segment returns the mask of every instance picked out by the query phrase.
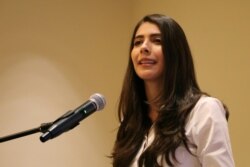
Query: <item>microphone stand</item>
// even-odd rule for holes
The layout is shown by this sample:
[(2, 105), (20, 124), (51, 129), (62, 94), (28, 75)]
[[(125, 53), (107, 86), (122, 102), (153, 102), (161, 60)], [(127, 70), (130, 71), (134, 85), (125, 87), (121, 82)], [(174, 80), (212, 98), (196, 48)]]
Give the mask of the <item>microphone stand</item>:
[(0, 137), (0, 143), (8, 141), (14, 139), (29, 135), (39, 132), (45, 133), (53, 124), (53, 122), (49, 122), (51, 123), (42, 123), (39, 127), (24, 131), (9, 135), (8, 136)]
[[(46, 123), (42, 123), (39, 127), (24, 131), (10, 135), (2, 137), (0, 137), (0, 143), (14, 139), (29, 135), (39, 132), (45, 133), (46, 132), (47, 132), (50, 127), (56, 122), (68, 117), (72, 114), (73, 114), (73, 111), (70, 110), (68, 111), (60, 117), (54, 121), (52, 122)], [(78, 125), (77, 123), (76, 125), (72, 126), (71, 129)]]

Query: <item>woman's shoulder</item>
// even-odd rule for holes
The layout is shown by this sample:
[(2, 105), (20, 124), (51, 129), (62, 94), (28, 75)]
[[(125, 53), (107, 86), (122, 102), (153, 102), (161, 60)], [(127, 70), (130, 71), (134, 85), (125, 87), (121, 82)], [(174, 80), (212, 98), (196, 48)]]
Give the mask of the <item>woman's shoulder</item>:
[(194, 107), (191, 112), (189, 117), (189, 121), (191, 120), (195, 120), (198, 122), (208, 120), (215, 120), (223, 118), (227, 118), (225, 116), (226, 112), (223, 103), (217, 98), (213, 97), (204, 95), (199, 99)]
[(201, 109), (219, 109), (224, 110), (224, 107), (222, 101), (217, 98), (209, 96), (204, 95), (202, 96), (201, 96), (199, 100), (197, 102), (193, 109), (193, 111), (203, 108)]

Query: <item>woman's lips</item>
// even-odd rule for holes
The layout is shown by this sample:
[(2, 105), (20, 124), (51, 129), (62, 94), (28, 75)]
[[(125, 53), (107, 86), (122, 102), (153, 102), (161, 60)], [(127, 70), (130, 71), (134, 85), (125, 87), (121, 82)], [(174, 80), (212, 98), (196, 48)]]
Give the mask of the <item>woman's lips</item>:
[(139, 64), (144, 65), (151, 65), (156, 63), (156, 61), (152, 59), (141, 59), (140, 61), (139, 59)]

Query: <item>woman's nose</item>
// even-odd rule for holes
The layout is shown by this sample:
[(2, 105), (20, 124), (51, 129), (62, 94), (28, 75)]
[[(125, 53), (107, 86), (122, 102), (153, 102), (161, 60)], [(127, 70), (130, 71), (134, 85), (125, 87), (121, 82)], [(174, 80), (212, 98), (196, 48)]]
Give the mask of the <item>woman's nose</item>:
[(150, 44), (146, 41), (145, 40), (141, 46), (141, 50), (139, 51), (143, 54), (148, 55), (150, 54)]

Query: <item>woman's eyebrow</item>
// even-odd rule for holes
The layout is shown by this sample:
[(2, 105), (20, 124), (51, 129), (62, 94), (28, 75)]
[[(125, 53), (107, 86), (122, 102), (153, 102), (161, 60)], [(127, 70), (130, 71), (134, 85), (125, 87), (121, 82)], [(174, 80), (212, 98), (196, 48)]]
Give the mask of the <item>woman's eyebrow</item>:
[(161, 34), (159, 33), (154, 33), (149, 36), (153, 37), (161, 37)]
[[(161, 34), (159, 33), (154, 33), (150, 34), (150, 37), (161, 37)], [(136, 34), (135, 39), (142, 38), (145, 36), (143, 35), (139, 35), (141, 34), (137, 35)]]
[(139, 39), (144, 37), (144, 35), (137, 35), (136, 34), (135, 39)]

